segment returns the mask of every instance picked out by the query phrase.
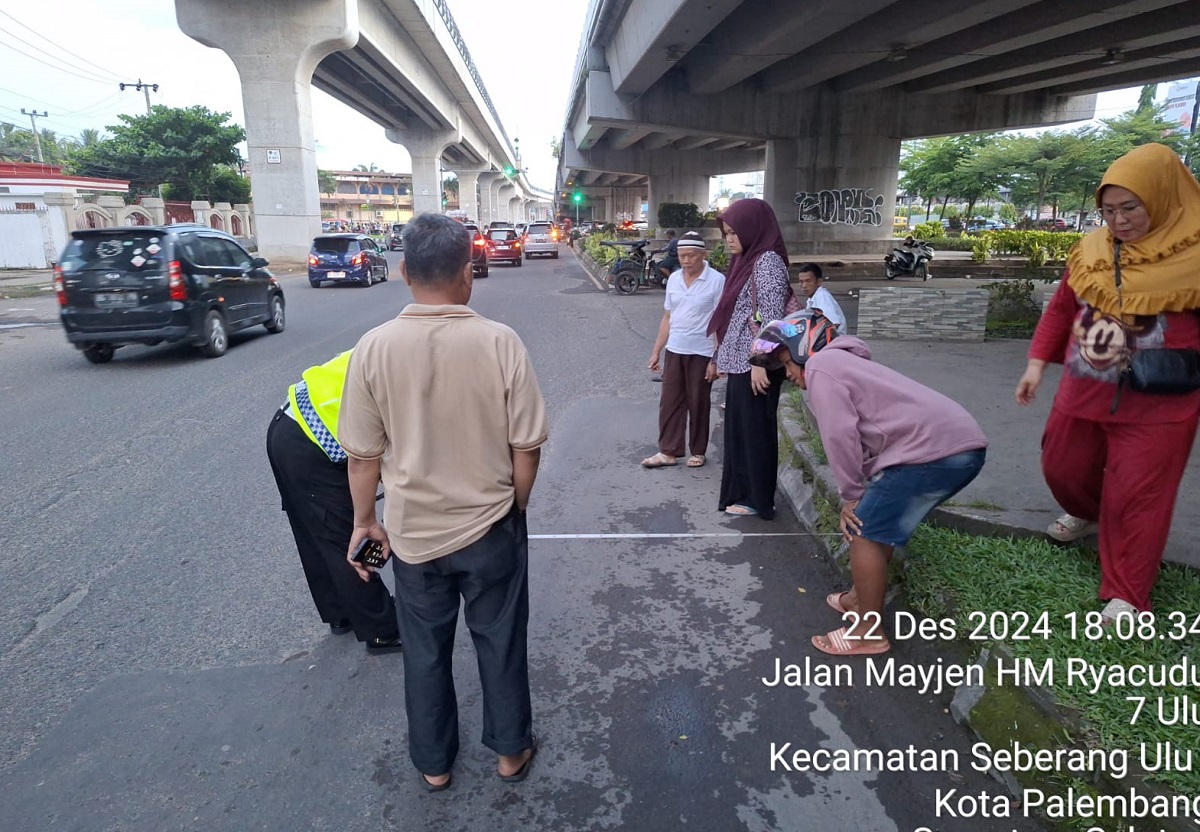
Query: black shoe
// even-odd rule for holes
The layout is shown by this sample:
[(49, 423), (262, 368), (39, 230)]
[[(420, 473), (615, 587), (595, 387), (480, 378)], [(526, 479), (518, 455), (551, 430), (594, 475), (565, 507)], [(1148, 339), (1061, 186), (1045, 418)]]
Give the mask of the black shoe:
[(333, 635), (340, 635), (348, 633), (352, 630), (351, 622), (347, 619), (343, 619), (338, 621), (329, 623), (330, 630)]
[(398, 636), (387, 638), (377, 638), (369, 639), (366, 643), (366, 649), (368, 654), (375, 655), (399, 652), (402, 648), (401, 638)]

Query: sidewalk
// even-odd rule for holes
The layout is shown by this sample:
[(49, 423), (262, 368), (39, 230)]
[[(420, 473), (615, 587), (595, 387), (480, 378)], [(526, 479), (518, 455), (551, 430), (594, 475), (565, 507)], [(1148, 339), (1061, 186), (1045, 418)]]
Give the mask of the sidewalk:
[[(1040, 465), (1040, 440), (1062, 369), (1057, 364), (1049, 367), (1035, 404), (1024, 408), (1014, 402), (1014, 388), (1024, 368), (1028, 340), (995, 340), (982, 343), (883, 341), (868, 341), (875, 359), (965, 405), (979, 423), (990, 441), (987, 463), (978, 478), (941, 511), (938, 521), (971, 532), (1040, 536), (1061, 511), (1045, 485)], [(1200, 569), (1200, 464), (1193, 455), (1181, 486), (1165, 559)], [(1080, 542), (1096, 546), (1095, 536)]]

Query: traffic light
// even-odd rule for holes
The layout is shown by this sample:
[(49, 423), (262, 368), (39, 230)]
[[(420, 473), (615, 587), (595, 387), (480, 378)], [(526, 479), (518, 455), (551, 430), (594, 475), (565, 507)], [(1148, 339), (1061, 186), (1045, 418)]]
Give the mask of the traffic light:
[(582, 202), (583, 196), (581, 192), (575, 191), (572, 195), (572, 202), (578, 205)]
[(506, 177), (513, 177), (516, 171), (514, 167), (510, 165), (504, 165), (503, 172)]

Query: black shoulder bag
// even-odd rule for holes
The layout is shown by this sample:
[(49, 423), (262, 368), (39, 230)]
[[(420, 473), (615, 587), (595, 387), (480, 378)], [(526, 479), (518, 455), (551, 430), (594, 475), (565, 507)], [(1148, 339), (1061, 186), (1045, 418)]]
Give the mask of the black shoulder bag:
[(1121, 243), (1118, 239), (1114, 245), (1115, 282), (1118, 302), (1118, 312), (1125, 341), (1121, 372), (1110, 413), (1116, 412), (1123, 386), (1127, 384), (1131, 390), (1144, 393), (1167, 395), (1181, 395), (1200, 389), (1200, 351), (1193, 349), (1169, 349), (1163, 348), (1133, 349), (1131, 345), (1132, 337), (1125, 324), (1122, 304), (1120, 255)]

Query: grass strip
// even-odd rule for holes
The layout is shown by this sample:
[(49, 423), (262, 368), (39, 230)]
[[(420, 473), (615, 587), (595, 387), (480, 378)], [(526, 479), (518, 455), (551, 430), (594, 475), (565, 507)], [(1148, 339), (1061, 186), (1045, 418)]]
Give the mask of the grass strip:
[[(1189, 695), (1194, 709), (1200, 699), (1194, 688), (1168, 686), (1164, 688), (1103, 686), (1094, 693), (1080, 686), (1067, 686), (1064, 671), (1067, 658), (1080, 658), (1094, 665), (1172, 665), (1186, 656), (1200, 662), (1199, 634), (1176, 640), (1171, 638), (1087, 639), (1080, 636), (1072, 640), (1064, 615), (1076, 612), (1082, 633), (1084, 613), (1101, 609), (1097, 597), (1100, 574), (1094, 551), (1062, 547), (1043, 540), (980, 537), (922, 524), (907, 548), (909, 557), (903, 579), (907, 599), (914, 608), (931, 617), (951, 617), (957, 620), (960, 634), (968, 633), (975, 624), (967, 620), (970, 611), (1023, 611), (1034, 617), (1044, 610), (1050, 613), (1051, 638), (1005, 641), (1014, 655), (1040, 663), (1054, 658), (1055, 678), (1049, 689), (1058, 702), (1078, 711), (1094, 732), (1080, 739), (1092, 747), (1128, 749), (1135, 762), (1139, 745), (1170, 741), (1176, 749), (1198, 750), (1200, 733), (1194, 724), (1162, 725), (1150, 703)], [(1153, 594), (1157, 633), (1169, 631), (1168, 613), (1179, 610), (1188, 628), (1200, 618), (1200, 572), (1168, 563), (1162, 570)], [(1169, 771), (1152, 773), (1146, 778), (1180, 794), (1200, 794), (1200, 771)], [(1125, 697), (1146, 697), (1146, 705), (1135, 725), (1130, 723), (1136, 705)]]

